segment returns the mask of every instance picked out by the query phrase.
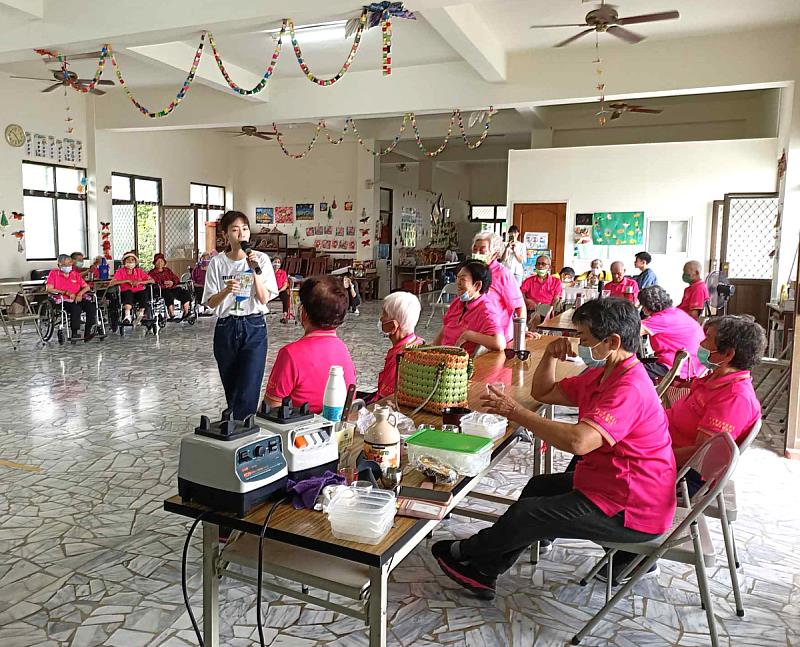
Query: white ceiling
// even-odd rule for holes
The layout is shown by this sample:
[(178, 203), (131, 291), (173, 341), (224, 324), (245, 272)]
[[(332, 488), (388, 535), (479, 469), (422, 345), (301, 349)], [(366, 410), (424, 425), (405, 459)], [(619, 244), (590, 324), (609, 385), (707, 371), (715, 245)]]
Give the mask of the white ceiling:
[[(800, 1), (794, 0), (620, 0), (613, 4), (621, 17), (676, 10), (682, 15), (678, 20), (632, 25), (628, 28), (655, 41), (709, 33), (740, 31), (772, 25), (782, 25), (800, 21)], [(532, 24), (563, 24), (582, 23), (586, 14), (598, 6), (600, 2), (582, 3), (576, 0), (493, 0), (477, 5), (489, 28), (501, 38), (507, 50), (512, 51), (550, 47), (578, 32), (582, 28), (529, 29)], [(590, 34), (568, 47), (594, 47), (594, 37)], [(617, 45), (621, 43), (616, 37), (601, 34), (600, 46), (607, 42)]]

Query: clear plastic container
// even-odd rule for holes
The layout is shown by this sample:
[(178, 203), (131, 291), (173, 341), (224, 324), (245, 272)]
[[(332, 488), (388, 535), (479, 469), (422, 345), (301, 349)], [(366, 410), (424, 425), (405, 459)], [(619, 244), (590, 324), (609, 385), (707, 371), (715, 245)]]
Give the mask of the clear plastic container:
[(396, 498), (392, 492), (373, 488), (369, 493), (352, 487), (338, 489), (327, 508), (326, 513), (330, 521), (332, 534), (339, 539), (366, 544), (378, 544), (392, 527), (396, 511)]
[(476, 476), (489, 466), (493, 444), (490, 438), (464, 434), (456, 434), (430, 429), (426, 429), (409, 438), (406, 443), (408, 460), (411, 464), (415, 464), (419, 458), (427, 456), (438, 460), (446, 464), (463, 476)]
[(462, 418), (460, 424), (462, 433), (490, 438), (494, 440), (504, 435), (508, 426), (508, 420), (504, 417), (486, 413), (474, 412)]

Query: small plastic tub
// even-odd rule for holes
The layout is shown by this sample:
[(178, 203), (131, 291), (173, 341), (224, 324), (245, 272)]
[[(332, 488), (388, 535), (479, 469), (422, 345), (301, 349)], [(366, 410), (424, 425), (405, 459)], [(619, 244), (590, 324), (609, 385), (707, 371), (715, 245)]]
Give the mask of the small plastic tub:
[(331, 527), (332, 534), (339, 539), (373, 545), (379, 543), (392, 527), (396, 511), (396, 498), (392, 492), (373, 488), (370, 492), (364, 492), (352, 487), (339, 489), (333, 497), (326, 511)]
[(495, 440), (503, 436), (507, 430), (508, 424), (507, 418), (492, 414), (475, 412), (466, 416), (461, 419), (461, 429), (462, 433), (472, 435), (486, 437)]
[(493, 444), (491, 438), (465, 434), (455, 434), (432, 429), (427, 429), (413, 435), (406, 441), (408, 460), (411, 464), (415, 464), (419, 458), (426, 456), (436, 459), (452, 467), (455, 471), (464, 476), (476, 476), (489, 466)]

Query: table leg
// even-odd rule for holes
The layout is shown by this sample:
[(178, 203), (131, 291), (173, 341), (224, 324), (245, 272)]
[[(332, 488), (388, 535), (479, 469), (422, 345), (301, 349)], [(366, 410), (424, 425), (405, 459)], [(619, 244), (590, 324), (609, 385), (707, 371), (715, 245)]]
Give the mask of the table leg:
[(219, 647), (219, 580), (216, 570), (217, 561), (219, 556), (219, 527), (215, 524), (203, 521), (203, 629), (204, 643), (206, 647)]
[(369, 603), (369, 647), (386, 647), (387, 643), (388, 566), (371, 568)]

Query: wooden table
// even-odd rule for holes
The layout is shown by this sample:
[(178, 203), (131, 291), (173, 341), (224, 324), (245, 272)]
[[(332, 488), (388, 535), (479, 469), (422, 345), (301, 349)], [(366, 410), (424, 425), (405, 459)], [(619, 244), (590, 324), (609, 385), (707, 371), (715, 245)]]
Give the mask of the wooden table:
[(574, 312), (574, 309), (569, 309), (559, 315), (547, 319), (537, 326), (539, 330), (556, 332), (568, 336), (578, 332), (572, 321), (572, 316)]
[(360, 277), (354, 277), (353, 280), (358, 287), (359, 294), (364, 302), (369, 301), (377, 298), (379, 291), (379, 276), (376, 274)]
[[(309, 560), (324, 556), (333, 568), (351, 568), (355, 577), (364, 572), (364, 611), (309, 595), (308, 579), (313, 587), (320, 576), (306, 571), (314, 569), (307, 564), (305, 573), (301, 564), (288, 564), (279, 570), (280, 576), (303, 584), (301, 592), (278, 585), (269, 586), (272, 590), (365, 620), (369, 626), (369, 644), (373, 647), (385, 647), (387, 638), (387, 602), (388, 578), (391, 571), (426, 538), (439, 522), (397, 516), (393, 527), (380, 543), (371, 545), (341, 540), (333, 536), (328, 520), (322, 513), (310, 510), (295, 510), (290, 504), (281, 504), (275, 510), (265, 536), (275, 546), (287, 545), (289, 550), (307, 555)], [(248, 534), (251, 546), (258, 546), (253, 537), (260, 534), (270, 505), (260, 506), (244, 517), (218, 512), (200, 504), (185, 502), (177, 495), (164, 501), (164, 510), (196, 520), (203, 513), (203, 629), (205, 645), (211, 647), (219, 646), (218, 589), (219, 579), (223, 573), (251, 583), (253, 578), (225, 570), (226, 562), (219, 557), (218, 526), (223, 525)], [(506, 383), (506, 392), (527, 407), (541, 410), (543, 406), (530, 395), (534, 371), (551, 339), (542, 338), (526, 342), (531, 357), (524, 362), (516, 359), (507, 360), (501, 352), (486, 353), (475, 360), (475, 371), (469, 389), (470, 408), (478, 409), (481, 395), (485, 392), (487, 383)], [(475, 477), (464, 477), (451, 486), (436, 485), (436, 489), (451, 490), (453, 497), (449, 511), (454, 510), (480, 482), (482, 474)], [(506, 434), (495, 442), (491, 466), (500, 461), (519, 439), (521, 431), (510, 424)], [(410, 467), (404, 473), (401, 484), (416, 486), (424, 481), (423, 475)], [(556, 371), (559, 378), (577, 374), (583, 366), (563, 362)], [(441, 417), (426, 412), (413, 416), (416, 423), (441, 423)]]

